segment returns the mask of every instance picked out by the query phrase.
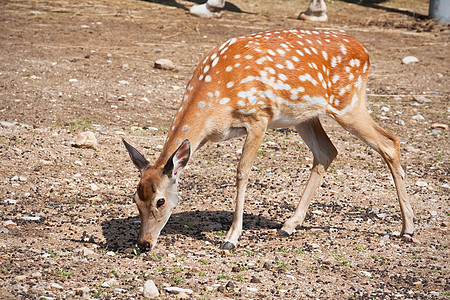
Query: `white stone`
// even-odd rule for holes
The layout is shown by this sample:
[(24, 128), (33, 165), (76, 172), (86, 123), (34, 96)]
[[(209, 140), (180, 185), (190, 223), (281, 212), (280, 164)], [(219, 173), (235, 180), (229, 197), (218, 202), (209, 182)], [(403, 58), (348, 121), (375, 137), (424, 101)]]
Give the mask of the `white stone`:
[(182, 293), (192, 294), (193, 292), (193, 290), (189, 289), (185, 289), (177, 287), (166, 287), (164, 288), (167, 292), (175, 294)]
[(423, 181), (417, 181), (416, 184), (416, 186), (423, 187), (425, 187), (429, 184), (427, 182)]
[(168, 59), (160, 59), (154, 62), (154, 68), (159, 69), (167, 70), (171, 70), (175, 69), (175, 67), (172, 61)]
[(68, 80), (70, 81), (68, 82), (70, 82), (74, 83), (78, 81), (77, 79), (73, 78)]
[(17, 202), (17, 200), (11, 199), (7, 199), (3, 201), (6, 203), (11, 204), (16, 204)]
[(144, 285), (143, 292), (143, 296), (146, 298), (154, 298), (159, 296), (159, 292), (155, 284), (152, 280), (147, 280)]
[(421, 115), (419, 114), (414, 116), (413, 115), (412, 119), (418, 121), (423, 121), (426, 119)]
[(163, 149), (163, 145), (158, 145), (157, 144), (156, 149), (161, 150)]
[(251, 287), (247, 287), (247, 290), (250, 292), (257, 292), (260, 291), (256, 288)]
[(383, 106), (383, 108), (382, 106), (380, 110), (383, 112), (389, 112), (390, 110), (390, 108), (386, 106)]
[(372, 277), (371, 273), (366, 271), (360, 271), (361, 274), (367, 277)]
[(60, 285), (56, 283), (50, 283), (49, 286), (51, 289), (62, 290), (63, 290), (63, 286)]
[(403, 58), (402, 61), (403, 64), (408, 64), (415, 63), (419, 62), (419, 59), (413, 56), (407, 56)]
[(15, 123), (13, 123), (5, 121), (0, 121), (0, 125), (4, 127), (11, 127), (15, 125)]
[(26, 221), (36, 221), (40, 220), (40, 217), (38, 216), (35, 217), (31, 216), (23, 216), (22, 219)]
[(116, 253), (112, 251), (108, 251), (106, 254), (106, 255), (111, 256), (115, 256), (116, 254)]
[(86, 131), (86, 132), (81, 133), (76, 137), (73, 145), (76, 147), (81, 148), (90, 148), (95, 149), (97, 146), (98, 145), (97, 140), (94, 133), (90, 131)]

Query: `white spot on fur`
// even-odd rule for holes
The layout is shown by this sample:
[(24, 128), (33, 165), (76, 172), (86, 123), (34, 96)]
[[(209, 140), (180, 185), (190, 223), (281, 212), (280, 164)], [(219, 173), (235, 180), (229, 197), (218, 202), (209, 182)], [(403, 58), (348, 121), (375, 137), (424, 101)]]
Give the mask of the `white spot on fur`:
[(229, 102), (231, 100), (228, 98), (222, 98), (219, 103), (221, 104), (225, 104)]
[(207, 75), (205, 78), (205, 82), (211, 82), (211, 80), (212, 80), (210, 75)]

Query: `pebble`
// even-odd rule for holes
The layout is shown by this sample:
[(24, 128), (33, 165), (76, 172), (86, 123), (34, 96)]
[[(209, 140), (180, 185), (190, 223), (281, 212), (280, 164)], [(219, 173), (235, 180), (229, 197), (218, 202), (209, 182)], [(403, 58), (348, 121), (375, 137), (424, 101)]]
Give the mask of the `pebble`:
[(31, 216), (23, 216), (22, 219), (26, 221), (39, 221), (40, 219), (40, 217), (38, 216), (35, 217)]
[(68, 80), (70, 81), (68, 82), (70, 82), (74, 83), (78, 81), (77, 79), (73, 78)]
[(8, 199), (4, 200), (5, 203), (10, 204), (16, 204), (17, 202), (17, 200), (11, 199)]
[(54, 283), (50, 283), (49, 285), (50, 289), (63, 290), (63, 286), (59, 285), (61, 284)]
[(81, 133), (75, 138), (74, 143), (74, 147), (81, 148), (89, 148), (94, 149), (97, 147), (98, 143), (94, 133), (90, 131), (86, 131), (86, 132)]
[(437, 211), (429, 211), (429, 212), (431, 216), (436, 216), (437, 215)]
[(371, 273), (366, 271), (360, 271), (361, 274), (367, 277), (372, 277)]
[(163, 149), (163, 145), (158, 145), (157, 144), (156, 149), (161, 150)]
[(414, 116), (413, 115), (412, 119), (418, 121), (423, 121), (426, 119), (421, 115), (419, 114)]
[(431, 134), (434, 135), (440, 135), (442, 133), (441, 129), (432, 129)]
[(448, 125), (443, 123), (433, 123), (431, 126), (432, 129), (439, 129), (448, 130)]
[(155, 127), (144, 127), (148, 130), (154, 131), (158, 131), (159, 129)]
[(419, 59), (413, 56), (407, 56), (403, 58), (402, 61), (403, 64), (408, 64), (415, 63), (419, 62)]
[(35, 271), (37, 272), (31, 273), (31, 275), (32, 277), (37, 278), (42, 276), (42, 273), (38, 272), (40, 271)]
[(420, 150), (416, 148), (415, 148), (412, 146), (408, 145), (406, 148), (406, 149), (408, 152), (412, 152), (415, 153), (420, 152)]
[(107, 288), (118, 285), (118, 282), (116, 280), (112, 279), (109, 280), (104, 282), (103, 282), (101, 286)]
[(77, 296), (78, 295), (81, 296), (85, 294), (89, 294), (90, 290), (90, 288), (86, 286), (78, 288), (77, 288), (75, 292)]
[(230, 281), (226, 284), (225, 288), (229, 290), (229, 289), (233, 289), (235, 286), (235, 284), (231, 281)]
[(0, 125), (4, 127), (11, 127), (15, 125), (15, 123), (13, 123), (5, 121), (0, 121)]
[(164, 288), (167, 292), (175, 294), (183, 293), (192, 294), (193, 292), (193, 290), (189, 289), (185, 289), (177, 287), (173, 287), (169, 286), (171, 287), (166, 287)]
[(125, 80), (121, 80), (120, 79), (119, 84), (124, 85), (128, 85), (129, 83), (129, 82)]
[(250, 292), (257, 292), (260, 291), (256, 288), (251, 287), (247, 287), (247, 290)]
[(181, 292), (182, 293), (178, 293), (176, 297), (178, 299), (189, 299), (190, 297), (187, 293)]
[(146, 298), (154, 298), (159, 296), (159, 292), (155, 284), (152, 280), (147, 280), (144, 285), (143, 292), (143, 296)]
[(414, 184), (417, 184), (415, 185), (421, 187), (425, 187), (429, 184), (427, 182), (423, 181), (418, 181)]
[(160, 59), (154, 62), (154, 68), (159, 69), (167, 70), (171, 70), (175, 69), (175, 67), (172, 61), (168, 59)]
[(377, 217), (381, 219), (385, 218), (386, 216), (387, 218), (387, 213), (381, 213), (377, 214)]
[(19, 276), (15, 276), (15, 279), (19, 281), (22, 281), (26, 279), (28, 277), (25, 275), (17, 275)]
[(390, 108), (386, 106), (383, 106), (383, 108), (382, 106), (380, 110), (383, 112), (389, 112), (390, 110)]
[(92, 191), (95, 191), (99, 190), (99, 187), (94, 183), (92, 183), (89, 185)]
[(253, 276), (252, 277), (250, 281), (252, 283), (261, 283), (261, 280), (260, 279)]
[(422, 95), (416, 95), (418, 96), (414, 96), (413, 99), (413, 100), (418, 102), (421, 103), (431, 103), (432, 101), (426, 97)]
[(117, 254), (115, 252), (111, 251), (107, 252), (106, 251), (106, 255), (110, 256), (114, 256)]
[(381, 237), (382, 242), (383, 241), (388, 241), (390, 239), (390, 235), (388, 234), (384, 235)]

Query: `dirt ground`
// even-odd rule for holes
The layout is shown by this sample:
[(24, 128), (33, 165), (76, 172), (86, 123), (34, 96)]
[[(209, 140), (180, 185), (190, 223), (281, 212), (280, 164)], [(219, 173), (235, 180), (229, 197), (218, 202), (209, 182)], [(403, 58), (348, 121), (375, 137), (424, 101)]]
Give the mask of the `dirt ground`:
[[(254, 299), (269, 298), (292, 299), (314, 298), (319, 299), (411, 299), (450, 298), (449, 239), (450, 146), (448, 130), (435, 128), (434, 123), (449, 123), (450, 68), (449, 57), (450, 26), (423, 19), (428, 11), (428, 1), (328, 1), (329, 22), (315, 24), (296, 20), (297, 14), (307, 6), (308, 0), (290, 0), (231, 1), (220, 20), (199, 20), (186, 12), (194, 1), (125, 1), (117, 0), (43, 1), (0, 1), (0, 299), (52, 299), (73, 298), (96, 299), (140, 299), (145, 280), (153, 279), (163, 298), (187, 297), (168, 293), (165, 288), (169, 286), (192, 289), (192, 299)], [(268, 30), (286, 28), (342, 30), (360, 39), (371, 53), (371, 70), (368, 89), (370, 107), (377, 122), (402, 139), (402, 160), (407, 176), (407, 188), (415, 211), (416, 243), (407, 243), (398, 238), (401, 227), (400, 211), (390, 173), (378, 154), (326, 117), (322, 121), (339, 152), (311, 205), (303, 227), (287, 238), (278, 237), (276, 231), (293, 212), (312, 165), (312, 155), (294, 130), (271, 130), (267, 133), (251, 174), (245, 209), (244, 230), (238, 248), (224, 255), (218, 248), (232, 221), (235, 172), (243, 139), (207, 145), (194, 155), (180, 182), (181, 199), (152, 253), (140, 254), (135, 248), (139, 226), (138, 213), (132, 198), (139, 176), (120, 140), (123, 136), (152, 161), (156, 159), (192, 71), (208, 51), (228, 38)], [(74, 137), (85, 131), (94, 132), (99, 143), (96, 149), (73, 148)], [(152, 62), (161, 58), (172, 59), (177, 69), (171, 71), (155, 69)], [(411, 55), (420, 59), (416, 64), (402, 64), (402, 58)]]

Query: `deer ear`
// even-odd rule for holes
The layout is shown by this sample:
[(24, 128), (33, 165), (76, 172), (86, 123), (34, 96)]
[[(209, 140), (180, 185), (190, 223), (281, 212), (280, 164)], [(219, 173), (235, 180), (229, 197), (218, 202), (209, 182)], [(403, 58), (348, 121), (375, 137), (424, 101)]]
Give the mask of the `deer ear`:
[(188, 139), (186, 139), (172, 155), (169, 159), (164, 167), (163, 172), (163, 174), (167, 175), (169, 177), (177, 177), (180, 173), (185, 167), (188, 162), (190, 155), (190, 143)]
[(149, 163), (142, 154), (129, 144), (122, 138), (122, 141), (127, 149), (131, 159), (134, 164), (138, 169), (142, 174), (143, 169), (149, 164)]

